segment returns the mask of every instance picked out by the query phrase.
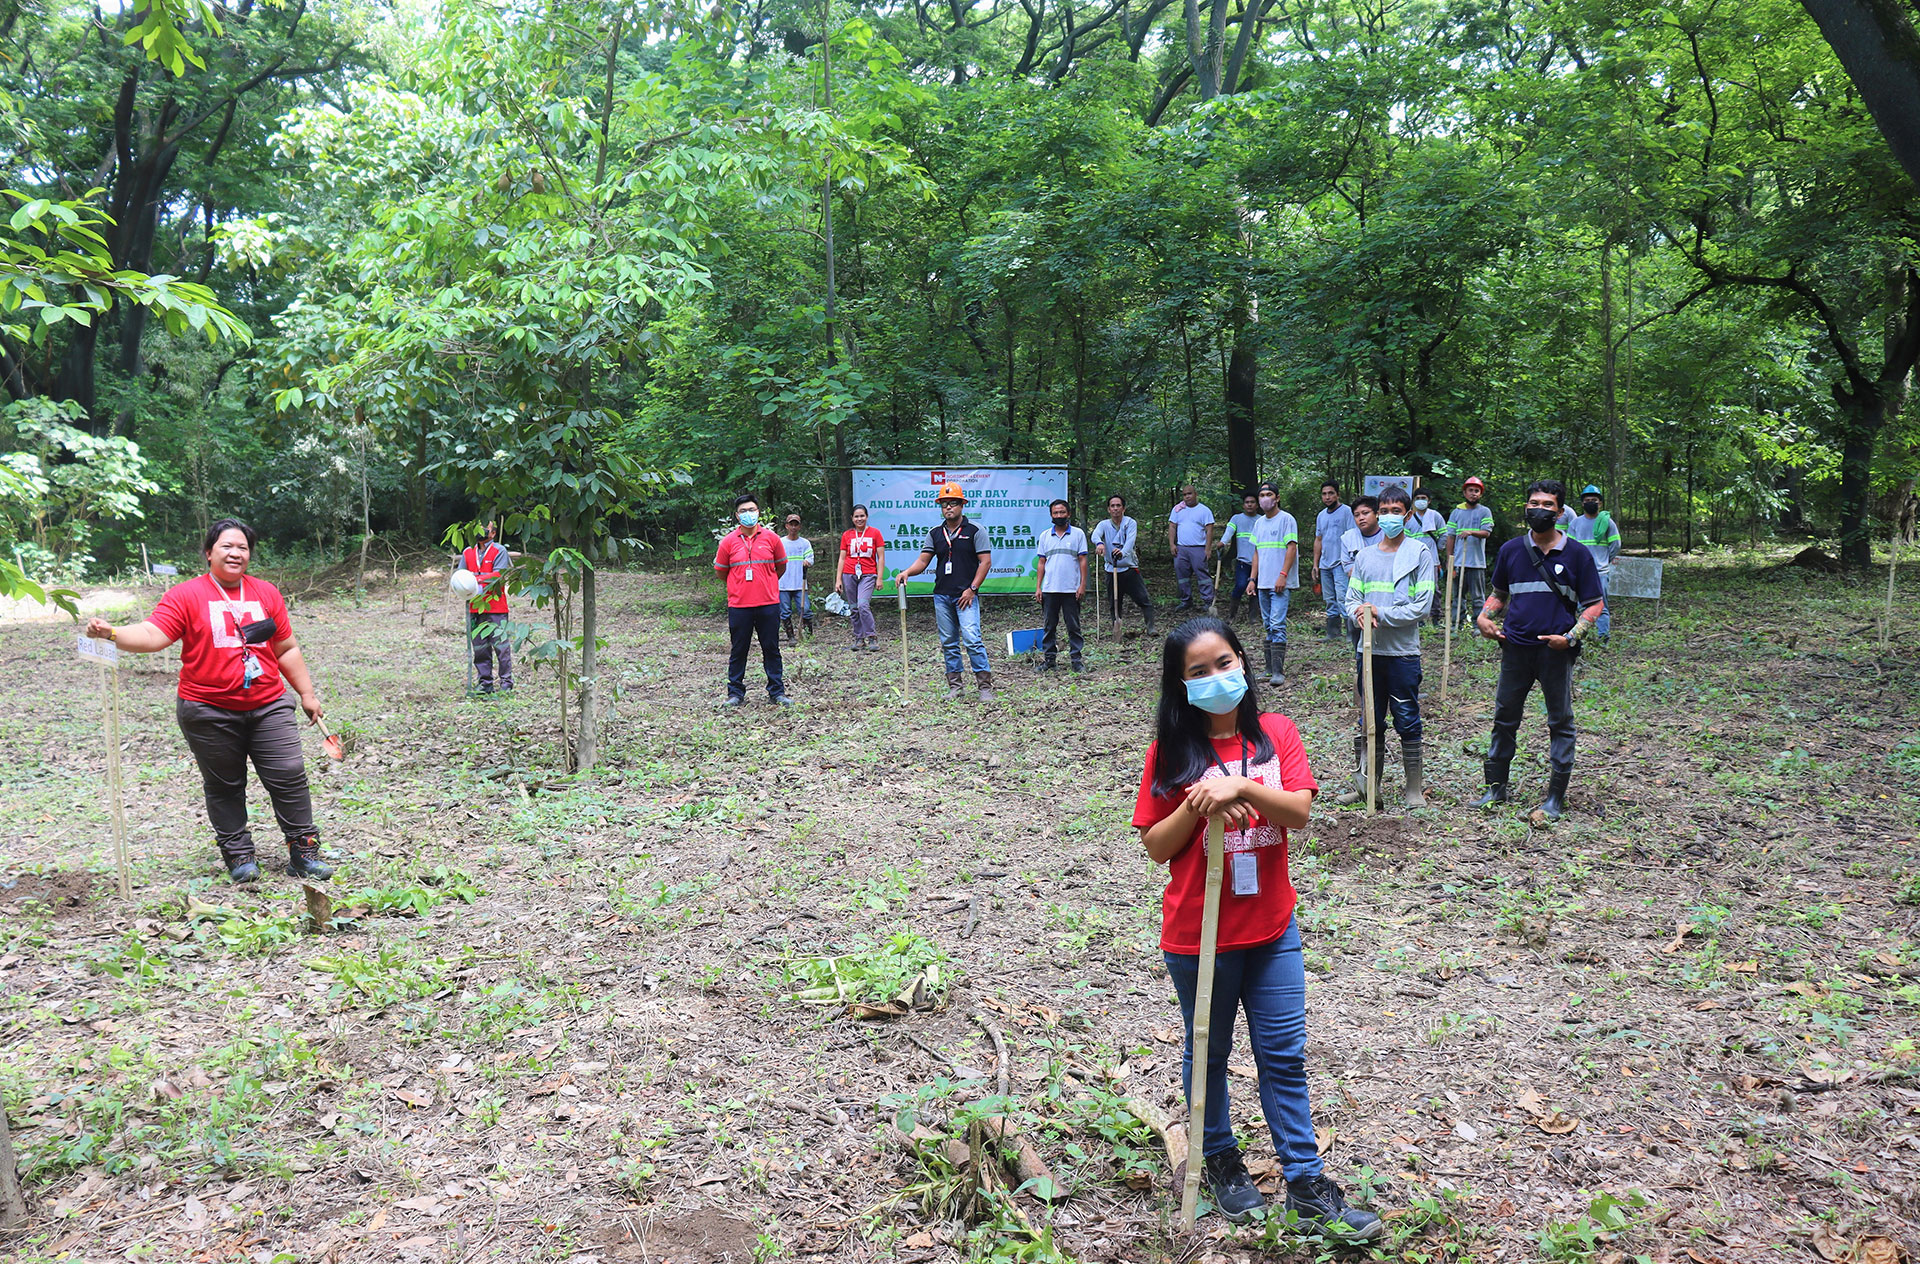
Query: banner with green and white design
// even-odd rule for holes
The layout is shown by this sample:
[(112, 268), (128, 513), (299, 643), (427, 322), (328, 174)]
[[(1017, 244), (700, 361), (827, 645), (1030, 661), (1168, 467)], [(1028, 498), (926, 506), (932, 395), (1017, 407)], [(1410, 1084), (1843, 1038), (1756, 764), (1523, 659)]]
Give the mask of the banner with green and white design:
[[(957, 467), (879, 466), (853, 469), (853, 500), (869, 510), (869, 525), (885, 536), (887, 577), (911, 565), (942, 516), (935, 500), (942, 485), (958, 483), (967, 495), (966, 517), (980, 527), (983, 545), (992, 549), (991, 570), (982, 591), (990, 593), (1032, 593), (1036, 538), (1050, 527), (1048, 504), (1067, 495), (1067, 467)], [(909, 596), (932, 594), (931, 570), (908, 582)]]

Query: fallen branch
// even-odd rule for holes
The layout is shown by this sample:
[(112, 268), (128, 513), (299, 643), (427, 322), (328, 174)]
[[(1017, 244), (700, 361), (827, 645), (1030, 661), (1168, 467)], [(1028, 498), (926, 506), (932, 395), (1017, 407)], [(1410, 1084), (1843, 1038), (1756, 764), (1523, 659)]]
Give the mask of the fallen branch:
[(984, 1030), (991, 1040), (996, 1054), (997, 1094), (1003, 1098), (1007, 1096), (1010, 1088), (1009, 1077), (1009, 1061), (1004, 1038), (1000, 1029), (979, 1010), (970, 1011), (970, 1017)]
[(1122, 1104), (1128, 1112), (1152, 1129), (1161, 1141), (1166, 1151), (1173, 1182), (1177, 1189), (1182, 1180), (1189, 1155), (1187, 1135), (1184, 1125), (1173, 1121), (1169, 1113), (1136, 1096), (1125, 1099)]
[(1049, 1203), (1065, 1198), (1068, 1193), (1041, 1158), (1031, 1141), (1003, 1116), (988, 1116), (979, 1121), (983, 1132), (997, 1142), (1018, 1179), (1017, 1191), (1024, 1189)]

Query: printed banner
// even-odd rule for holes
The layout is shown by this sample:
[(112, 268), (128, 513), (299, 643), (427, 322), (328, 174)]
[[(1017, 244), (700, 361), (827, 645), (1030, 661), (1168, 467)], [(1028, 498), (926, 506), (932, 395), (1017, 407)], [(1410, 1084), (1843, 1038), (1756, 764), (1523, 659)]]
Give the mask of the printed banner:
[[(886, 542), (886, 577), (912, 564), (941, 516), (935, 500), (941, 485), (957, 482), (967, 494), (966, 517), (978, 525), (992, 551), (992, 563), (983, 592), (1032, 594), (1036, 538), (1050, 527), (1049, 501), (1067, 496), (1066, 467), (992, 467), (984, 468), (892, 466), (853, 469), (853, 500), (868, 507), (869, 525), (883, 534)], [(933, 577), (924, 573), (907, 583), (909, 595), (930, 595)]]
[(1652, 558), (1617, 556), (1610, 567), (1608, 597), (1631, 597), (1656, 601), (1662, 599), (1664, 560)]
[(1376, 497), (1389, 487), (1398, 486), (1411, 492), (1413, 488), (1413, 479), (1405, 475), (1396, 476), (1368, 475), (1363, 478), (1363, 495)]

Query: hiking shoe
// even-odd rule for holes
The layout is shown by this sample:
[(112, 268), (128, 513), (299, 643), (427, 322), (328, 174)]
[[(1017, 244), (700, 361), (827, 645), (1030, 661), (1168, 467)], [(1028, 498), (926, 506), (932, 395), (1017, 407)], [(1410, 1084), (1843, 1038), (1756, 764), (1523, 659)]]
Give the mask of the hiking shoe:
[(717, 706), (723, 709), (739, 708), (743, 707), (745, 701), (743, 697), (736, 697), (731, 695)]
[(1349, 1206), (1339, 1188), (1328, 1176), (1320, 1175), (1287, 1182), (1285, 1209), (1296, 1214), (1302, 1226), (1329, 1236), (1354, 1241), (1372, 1241), (1382, 1237), (1386, 1227), (1379, 1217), (1368, 1211)]
[(318, 834), (309, 834), (302, 837), (288, 839), (289, 860), (286, 869), (287, 876), (323, 881), (333, 877), (334, 869), (320, 860)]
[(784, 693), (769, 696), (768, 705), (779, 707), (789, 707), (793, 705), (792, 700)]
[(1248, 1173), (1240, 1150), (1235, 1147), (1205, 1158), (1204, 1185), (1209, 1199), (1222, 1216), (1234, 1223), (1244, 1223), (1266, 1208), (1266, 1200)]
[(1037, 675), (1052, 672), (1056, 669), (1056, 665), (1053, 661), (1043, 660), (1035, 663), (1033, 669)]

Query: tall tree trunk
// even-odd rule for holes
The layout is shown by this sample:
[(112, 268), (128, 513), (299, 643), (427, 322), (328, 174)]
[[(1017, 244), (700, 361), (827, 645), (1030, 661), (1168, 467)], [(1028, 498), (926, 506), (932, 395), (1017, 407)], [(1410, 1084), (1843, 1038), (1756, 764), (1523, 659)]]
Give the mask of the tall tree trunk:
[(1920, 39), (1912, 6), (1897, 0), (1801, 0), (1858, 90), (1861, 98), (1899, 162), (1916, 184), (1920, 184)]
[(1600, 331), (1602, 342), (1601, 382), (1603, 418), (1606, 427), (1608, 447), (1607, 472), (1607, 495), (1617, 503), (1621, 492), (1620, 458), (1621, 450), (1621, 421), (1616, 387), (1618, 347), (1613, 332), (1612, 240), (1608, 238), (1601, 246), (1601, 298)]
[(1234, 336), (1226, 370), (1224, 394), (1229, 473), (1233, 494), (1242, 495), (1258, 482), (1253, 408), (1257, 377), (1257, 360), (1249, 344), (1247, 327), (1251, 319), (1246, 303), (1236, 305), (1230, 319)]
[(370, 500), (367, 473), (367, 437), (364, 406), (356, 404), (355, 411), (356, 423), (360, 433), (360, 488), (362, 495), (362, 535), (359, 556), (356, 602), (363, 597), (366, 589), (366, 566), (371, 534), (370, 527)]
[(596, 644), (597, 630), (597, 567), (589, 562), (583, 576), (581, 594), (581, 624), (582, 636), (580, 684), (577, 696), (578, 736), (576, 747), (576, 770), (589, 770), (597, 764), (597, 714), (596, 709), (598, 653)]

